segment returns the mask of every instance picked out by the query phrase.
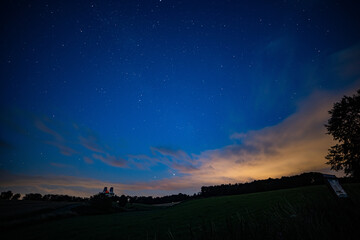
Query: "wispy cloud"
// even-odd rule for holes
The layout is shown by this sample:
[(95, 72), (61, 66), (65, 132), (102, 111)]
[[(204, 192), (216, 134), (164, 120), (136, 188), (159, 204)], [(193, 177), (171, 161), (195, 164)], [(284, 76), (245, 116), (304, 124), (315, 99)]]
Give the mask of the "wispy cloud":
[(49, 127), (51, 126), (47, 125), (53, 123), (48, 118), (44, 118), (42, 119), (39, 117), (35, 117), (34, 124), (36, 128), (42, 132), (47, 134), (51, 136), (53, 140), (47, 140), (43, 141), (43, 143), (48, 144), (54, 146), (58, 148), (60, 153), (65, 156), (71, 156), (78, 153), (68, 142), (59, 131), (55, 130), (57, 128), (53, 127)]
[(63, 142), (49, 141), (45, 141), (44, 143), (57, 147), (62, 155), (69, 156), (71, 156), (78, 153), (77, 151), (70, 147), (66, 145), (67, 144)]
[(360, 77), (360, 67), (359, 69), (360, 61), (360, 43), (350, 48), (348, 48), (336, 53), (331, 56), (331, 65), (333, 66), (332, 73), (334, 73), (342, 79), (347, 79), (351, 80), (354, 79), (358, 80)]
[[(116, 152), (105, 144), (104, 144), (93, 130), (81, 126), (75, 123), (68, 124), (43, 115), (39, 115), (23, 111), (8, 110), (10, 117), (4, 118), (0, 118), (2, 124), (10, 130), (14, 131), (27, 137), (31, 136), (30, 141), (36, 141), (53, 146), (58, 149), (59, 153), (66, 157), (79, 157), (76, 159), (83, 159), (86, 164), (92, 164), (97, 161), (99, 161), (110, 166), (122, 168), (127, 167), (127, 161), (116, 154)], [(16, 131), (22, 125), (17, 126), (14, 122), (15, 122), (21, 118), (24, 131)], [(0, 145), (4, 150), (7, 142), (3, 141), (4, 145)], [(12, 128), (8, 127), (14, 125)]]
[(175, 150), (170, 148), (164, 147), (152, 147), (150, 148), (152, 155), (128, 155), (129, 160), (132, 164), (138, 168), (143, 169), (148, 169), (152, 166), (156, 165), (161, 164), (165, 165), (174, 170), (176, 170), (182, 173), (186, 173), (196, 171), (198, 166), (195, 164), (197, 163), (194, 158), (195, 157), (188, 154), (184, 151), (179, 149)]
[(94, 162), (92, 159), (86, 156), (84, 156), (83, 159), (85, 163), (89, 164), (93, 164)]
[(118, 167), (125, 167), (127, 162), (123, 159), (119, 157), (113, 156), (109, 154), (107, 154), (103, 155), (94, 153), (92, 156), (93, 158), (101, 161), (111, 166)]
[(52, 136), (58, 141), (64, 141), (64, 139), (62, 135), (56, 131), (47, 126), (42, 120), (38, 119), (36, 119), (34, 124), (39, 130)]
[(105, 151), (101, 145), (99, 145), (99, 141), (96, 137), (92, 136), (87, 137), (81, 136), (79, 136), (80, 144), (87, 149), (94, 152), (100, 153), (104, 153)]
[(52, 162), (51, 161), (50, 165), (57, 168), (72, 168), (72, 166), (67, 164)]
[[(93, 164), (96, 159), (110, 166), (123, 168), (127, 166), (127, 161), (124, 159), (112, 153), (112, 150), (101, 142), (100, 140), (92, 130), (79, 127), (76, 123), (72, 124), (70, 131), (63, 131), (67, 133), (62, 134), (61, 130), (57, 130), (57, 124), (50, 119), (42, 119), (38, 116), (34, 122), (35, 127), (42, 132), (43, 132), (53, 137), (51, 141), (42, 141), (45, 143), (57, 147), (62, 155), (68, 156), (77, 155), (84, 160), (85, 163), (89, 164)], [(52, 127), (48, 126), (52, 124)]]

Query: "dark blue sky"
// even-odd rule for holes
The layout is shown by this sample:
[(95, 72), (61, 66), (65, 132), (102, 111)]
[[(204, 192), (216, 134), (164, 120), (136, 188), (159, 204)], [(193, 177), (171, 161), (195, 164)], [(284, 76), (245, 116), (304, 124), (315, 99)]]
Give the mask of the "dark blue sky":
[[(250, 152), (249, 143), (258, 144), (257, 137), (245, 138), (251, 131), (262, 137), (268, 130), (276, 128), (301, 111), (303, 104), (324, 94), (330, 99), (326, 102), (331, 105), (334, 96), (349, 92), (359, 85), (360, 27), (359, 4), (354, 1), (179, 1), (172, 0), (150, 1), (7, 1), (2, 4), (0, 49), (1, 73), (1, 128), (0, 168), (3, 175), (1, 189), (13, 188), (23, 192), (29, 191), (50, 192), (55, 189), (71, 194), (91, 194), (105, 182), (117, 186), (118, 193), (125, 192), (139, 194), (164, 194), (182, 191), (196, 191), (202, 184), (225, 183), (296, 173), (303, 170), (320, 170), (320, 165), (303, 164), (309, 167), (278, 172), (268, 169), (268, 175), (257, 175), (255, 169), (237, 176), (215, 167), (215, 162), (233, 168), (222, 161), (236, 162)], [(92, 187), (58, 182), (62, 177), (94, 181)], [(48, 178), (54, 183), (16, 183), (12, 179), (29, 179)], [(211, 172), (206, 172), (207, 167), (223, 172), (214, 181), (210, 181)], [(316, 159), (325, 170), (325, 159)], [(312, 136), (311, 141), (320, 142), (318, 138)], [(326, 131), (318, 124), (319, 131)], [(290, 145), (280, 149), (292, 149)]]

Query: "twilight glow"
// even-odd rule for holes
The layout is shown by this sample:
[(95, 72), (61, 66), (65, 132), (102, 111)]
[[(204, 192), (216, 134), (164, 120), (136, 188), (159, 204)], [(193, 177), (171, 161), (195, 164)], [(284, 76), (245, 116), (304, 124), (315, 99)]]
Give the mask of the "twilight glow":
[(324, 126), (329, 117), (328, 110), (344, 95), (353, 95), (360, 86), (360, 20), (358, 3), (330, 1), (191, 1), (108, 1), (49, 2), (45, 1), (27, 2), (6, 1), (1, 12), (2, 40), (0, 44), (1, 83), (0, 88), (0, 190), (24, 193), (35, 192), (89, 196), (98, 192), (105, 186), (114, 186), (116, 194), (145, 195), (161, 195), (199, 192), (201, 186), (240, 182), (285, 176), (311, 171), (330, 172), (324, 156), (333, 143)]

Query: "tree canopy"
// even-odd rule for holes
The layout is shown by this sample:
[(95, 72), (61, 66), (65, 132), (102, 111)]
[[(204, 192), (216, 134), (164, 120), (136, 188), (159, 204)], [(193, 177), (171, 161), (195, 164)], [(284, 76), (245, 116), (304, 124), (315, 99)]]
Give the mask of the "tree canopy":
[(333, 107), (329, 112), (331, 116), (328, 122), (325, 126), (327, 129), (327, 134), (332, 135), (333, 139), (339, 143), (329, 148), (326, 158), (328, 160), (327, 164), (330, 164), (332, 169), (337, 171), (344, 170), (345, 174), (355, 178), (360, 179), (360, 89), (352, 97), (346, 96), (343, 97), (340, 102), (336, 102)]

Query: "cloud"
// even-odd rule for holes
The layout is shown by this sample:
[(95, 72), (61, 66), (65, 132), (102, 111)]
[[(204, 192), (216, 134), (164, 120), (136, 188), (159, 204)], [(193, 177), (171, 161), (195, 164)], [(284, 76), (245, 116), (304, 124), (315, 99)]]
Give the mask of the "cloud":
[(50, 165), (58, 168), (72, 168), (73, 166), (66, 164), (59, 163), (53, 162), (51, 162)]
[(49, 141), (45, 141), (44, 143), (57, 147), (59, 149), (60, 153), (66, 156), (71, 156), (78, 153), (77, 151), (70, 147), (65, 144), (66, 143), (61, 142)]
[(86, 162), (88, 164), (93, 164), (94, 162), (92, 159), (86, 156), (83, 157), (84, 162)]
[(84, 147), (91, 151), (100, 153), (104, 153), (103, 147), (100, 146), (98, 142), (99, 142), (98, 139), (93, 136), (86, 137), (82, 136), (79, 136), (80, 144)]
[(92, 156), (95, 159), (97, 159), (111, 166), (118, 167), (125, 167), (127, 162), (123, 159), (119, 157), (113, 156), (109, 154), (105, 154), (105, 156), (103, 155), (94, 153)]
[[(44, 143), (57, 147), (62, 155), (68, 156), (77, 155), (83, 159), (85, 163), (89, 164), (93, 164), (95, 160), (99, 160), (104, 163), (110, 166), (115, 167), (120, 167), (122, 168), (127, 166), (127, 162), (122, 158), (114, 154), (110, 148), (103, 144), (100, 140), (92, 130), (86, 128), (82, 128), (78, 125), (74, 123), (70, 126), (70, 130), (65, 130), (64, 127), (60, 128), (60, 125), (64, 126), (64, 124), (58, 123), (51, 119), (44, 117), (42, 118), (37, 116), (35, 119), (34, 124), (37, 129), (53, 137), (51, 141), (42, 141)], [(50, 124), (53, 127), (49, 127)], [(92, 157), (87, 157), (90, 155)]]
[[(63, 136), (63, 135), (58, 132), (60, 131), (55, 130), (54, 128), (50, 128), (49, 126), (45, 124), (43, 120), (38, 117), (35, 118), (34, 124), (37, 129), (53, 137), (53, 140), (49, 141), (42, 141), (46, 144), (54, 146), (58, 148), (60, 153), (63, 155), (67, 156), (71, 156), (78, 153), (73, 147), (71, 147)], [(51, 120), (47, 119), (46, 120), (49, 124), (53, 123)]]
[(360, 67), (359, 69), (360, 61), (360, 42), (359, 44), (343, 50), (332, 55), (331, 58), (331, 63), (333, 64), (334, 70), (334, 71), (340, 78), (345, 79), (359, 79), (360, 77)]
[(179, 149), (175, 150), (170, 148), (164, 147), (151, 147), (151, 150), (154, 155), (156, 155), (160, 154), (160, 155), (168, 157), (173, 160), (181, 160), (182, 162), (193, 163), (194, 163), (193, 159), (184, 151)]
[(36, 119), (35, 121), (35, 125), (39, 130), (52, 136), (58, 141), (64, 141), (64, 139), (61, 134), (60, 134), (54, 130), (48, 127), (44, 122), (39, 119)]
[[(94, 131), (90, 129), (75, 123), (62, 122), (55, 119), (43, 115), (39, 115), (22, 110), (12, 109), (0, 109), (2, 111), (6, 114), (0, 116), (0, 127), (4, 128), (9, 131), (9, 135), (16, 133), (29, 137), (28, 141), (34, 141), (39, 142), (56, 147), (62, 155), (69, 157), (78, 157), (72, 159), (83, 159), (86, 164), (92, 164), (97, 160), (112, 167), (123, 168), (128, 167), (128, 164), (126, 160), (118, 155), (115, 150), (106, 145)], [(0, 138), (0, 149), (10, 150), (8, 143), (10, 141), (2, 140)], [(16, 123), (21, 121), (21, 124)], [(13, 148), (17, 146), (10, 146)], [(139, 163), (137, 166), (141, 167)]]
[(179, 149), (175, 150), (170, 148), (164, 147), (152, 147), (150, 148), (152, 155), (148, 156), (143, 154), (139, 155), (128, 155), (128, 161), (132, 163), (136, 167), (142, 169), (150, 169), (150, 167), (156, 165), (161, 164), (165, 165), (174, 170), (176, 170), (182, 173), (188, 173), (197, 170), (196, 162), (193, 156), (191, 156), (184, 151)]

